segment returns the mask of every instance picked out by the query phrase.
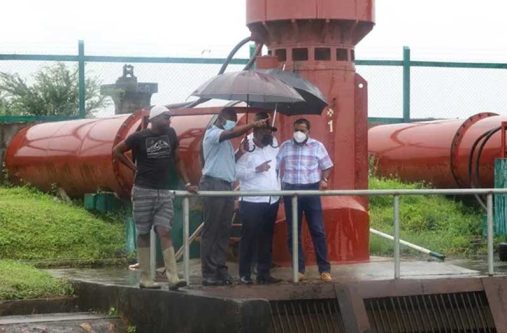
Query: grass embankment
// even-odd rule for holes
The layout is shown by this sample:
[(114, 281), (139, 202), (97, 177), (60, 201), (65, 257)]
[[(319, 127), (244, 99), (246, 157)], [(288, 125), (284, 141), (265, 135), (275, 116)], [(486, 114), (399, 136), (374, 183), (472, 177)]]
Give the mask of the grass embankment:
[(53, 277), (48, 273), (38, 269), (30, 263), (40, 266), (71, 266), (99, 263), (109, 259), (117, 260), (123, 257), (124, 239), (124, 226), (119, 219), (95, 216), (77, 205), (63, 202), (52, 196), (27, 187), (0, 187), (0, 259), (0, 300), (62, 296), (72, 294), (72, 289), (69, 283)]
[(10, 188), (0, 188), (0, 258), (7, 259), (17, 259), (35, 261), (40, 264), (44, 262), (53, 263), (57, 265), (88, 262), (92, 263), (121, 256), (124, 243), (123, 224), (113, 219), (107, 220), (99, 218), (76, 205), (62, 202), (54, 197), (26, 187), (14, 187)]
[(31, 265), (9, 260), (0, 260), (0, 300), (28, 299), (33, 298), (53, 297), (71, 295), (73, 291), (70, 283), (64, 280), (54, 278), (48, 273), (40, 270)]
[[(482, 229), (482, 211), (477, 207), (466, 206), (463, 202), (442, 196), (402, 196), (400, 200), (400, 227), (402, 239), (448, 256), (460, 256), (477, 254), (484, 251), (484, 242), (481, 238)], [(371, 227), (389, 234), (393, 235), (393, 200), (391, 196), (376, 196), (370, 198), (370, 219)], [(387, 179), (370, 177), (369, 183), (370, 189), (420, 189), (426, 186), (421, 183), (403, 183), (395, 179)], [(375, 235), (370, 236), (370, 250), (372, 255), (391, 255), (393, 251), (392, 241), (385, 240)], [(416, 254), (403, 246), (401, 248), (404, 253)]]

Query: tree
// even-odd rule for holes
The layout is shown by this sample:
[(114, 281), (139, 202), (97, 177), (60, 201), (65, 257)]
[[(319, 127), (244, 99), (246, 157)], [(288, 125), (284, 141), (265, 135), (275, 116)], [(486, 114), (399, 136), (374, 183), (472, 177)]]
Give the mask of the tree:
[[(15, 115), (56, 115), (69, 116), (78, 114), (78, 72), (77, 65), (74, 69), (70, 69), (63, 63), (59, 62), (53, 65), (45, 67), (40, 71), (33, 75), (33, 84), (29, 85), (26, 80), (16, 73), (10, 73), (0, 72), (0, 115), (4, 114)], [(92, 116), (94, 112), (108, 105), (107, 97), (100, 94), (100, 83), (96, 77), (90, 77), (88, 74), (85, 83), (85, 110), (87, 116)]]
[(6, 100), (4, 95), (1, 90), (0, 93), (0, 116), (7, 115), (9, 114), (9, 109), (8, 104), (9, 104)]

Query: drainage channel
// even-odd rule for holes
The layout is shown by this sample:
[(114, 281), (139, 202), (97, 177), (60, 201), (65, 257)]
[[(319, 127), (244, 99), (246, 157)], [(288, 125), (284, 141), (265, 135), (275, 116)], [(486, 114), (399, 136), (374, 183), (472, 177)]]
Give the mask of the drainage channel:
[(497, 332), (486, 296), (483, 290), (475, 292), (470, 292), (392, 297), (367, 299), (364, 301), (371, 327), (374, 332), (446, 332)]
[(272, 329), (274, 333), (283, 332), (309, 332), (338, 333), (345, 332), (343, 321), (339, 308), (337, 299), (318, 299), (298, 300), (270, 301)]

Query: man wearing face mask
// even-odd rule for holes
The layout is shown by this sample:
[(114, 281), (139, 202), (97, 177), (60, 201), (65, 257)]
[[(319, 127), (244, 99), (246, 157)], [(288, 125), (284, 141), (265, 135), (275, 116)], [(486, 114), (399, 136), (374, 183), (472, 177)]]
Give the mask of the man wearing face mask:
[[(328, 178), (333, 164), (323, 144), (316, 140), (309, 137), (310, 123), (306, 118), (295, 120), (293, 138), (284, 142), (281, 146), (277, 159), (277, 165), (282, 177), (282, 190), (315, 190), (320, 189), (324, 190), (328, 188)], [(320, 196), (299, 196), (298, 201), (298, 253), (299, 260), (298, 265), (300, 280), (304, 279), (305, 266), (301, 241), (301, 230), (302, 216), (304, 212), (312, 239), (318, 265), (321, 280), (328, 282), (333, 280), (330, 271), (330, 264), (327, 258), (327, 250), (326, 237), (323, 222), (323, 217)], [(284, 197), (284, 204), (286, 216), (289, 248), (292, 254), (292, 206), (291, 197)]]
[[(256, 251), (257, 265), (257, 284), (270, 284), (282, 281), (270, 275), (273, 232), (279, 204), (279, 197), (269, 196), (260, 196), (258, 197), (240, 197), (240, 217), (242, 226), (239, 250), (239, 266), (240, 284), (252, 284), (251, 273), (251, 267)], [(261, 191), (280, 190), (280, 183), (275, 167), (278, 145), (272, 133), (278, 129), (268, 126), (260, 128), (254, 128), (253, 133), (244, 149), (243, 155), (238, 160), (236, 166), (237, 177), (240, 182), (240, 190), (245, 191)], [(255, 120), (269, 119), (268, 113), (256, 113)]]
[[(202, 171), (203, 175), (200, 184), (200, 190), (207, 191), (232, 191), (232, 183), (236, 180), (235, 159), (234, 150), (230, 140), (243, 135), (253, 128), (266, 126), (267, 119), (260, 120), (241, 126), (236, 126), (237, 116), (234, 108), (223, 108), (219, 114), (214, 124), (206, 130), (203, 140), (203, 148), (204, 166)], [(226, 254), (229, 242), (234, 206), (234, 197), (203, 197), (203, 206), (204, 224), (201, 235), (201, 260), (203, 285), (208, 286), (228, 285), (232, 284), (232, 279), (229, 274), (226, 264)]]

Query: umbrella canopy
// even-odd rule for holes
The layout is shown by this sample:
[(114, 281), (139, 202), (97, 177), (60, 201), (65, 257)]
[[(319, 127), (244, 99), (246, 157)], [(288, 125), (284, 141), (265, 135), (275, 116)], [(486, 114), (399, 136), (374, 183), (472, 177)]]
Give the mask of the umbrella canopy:
[(248, 70), (250, 71), (231, 72), (218, 75), (209, 80), (202, 85), (191, 94), (202, 98), (246, 101), (248, 104), (257, 103), (265, 104), (290, 103), (302, 102), (304, 99), (295, 89), (269, 74)]
[(309, 114), (321, 114), (323, 110), (328, 104), (326, 99), (322, 93), (314, 84), (298, 75), (297, 73), (289, 71), (285, 71), (277, 69), (268, 69), (266, 70), (257, 70), (258, 72), (272, 76), (280, 80), (286, 84), (292, 87), (303, 97), (304, 101), (293, 103), (252, 103), (252, 106), (263, 108), (274, 109), (276, 108), (278, 112), (288, 115)]

